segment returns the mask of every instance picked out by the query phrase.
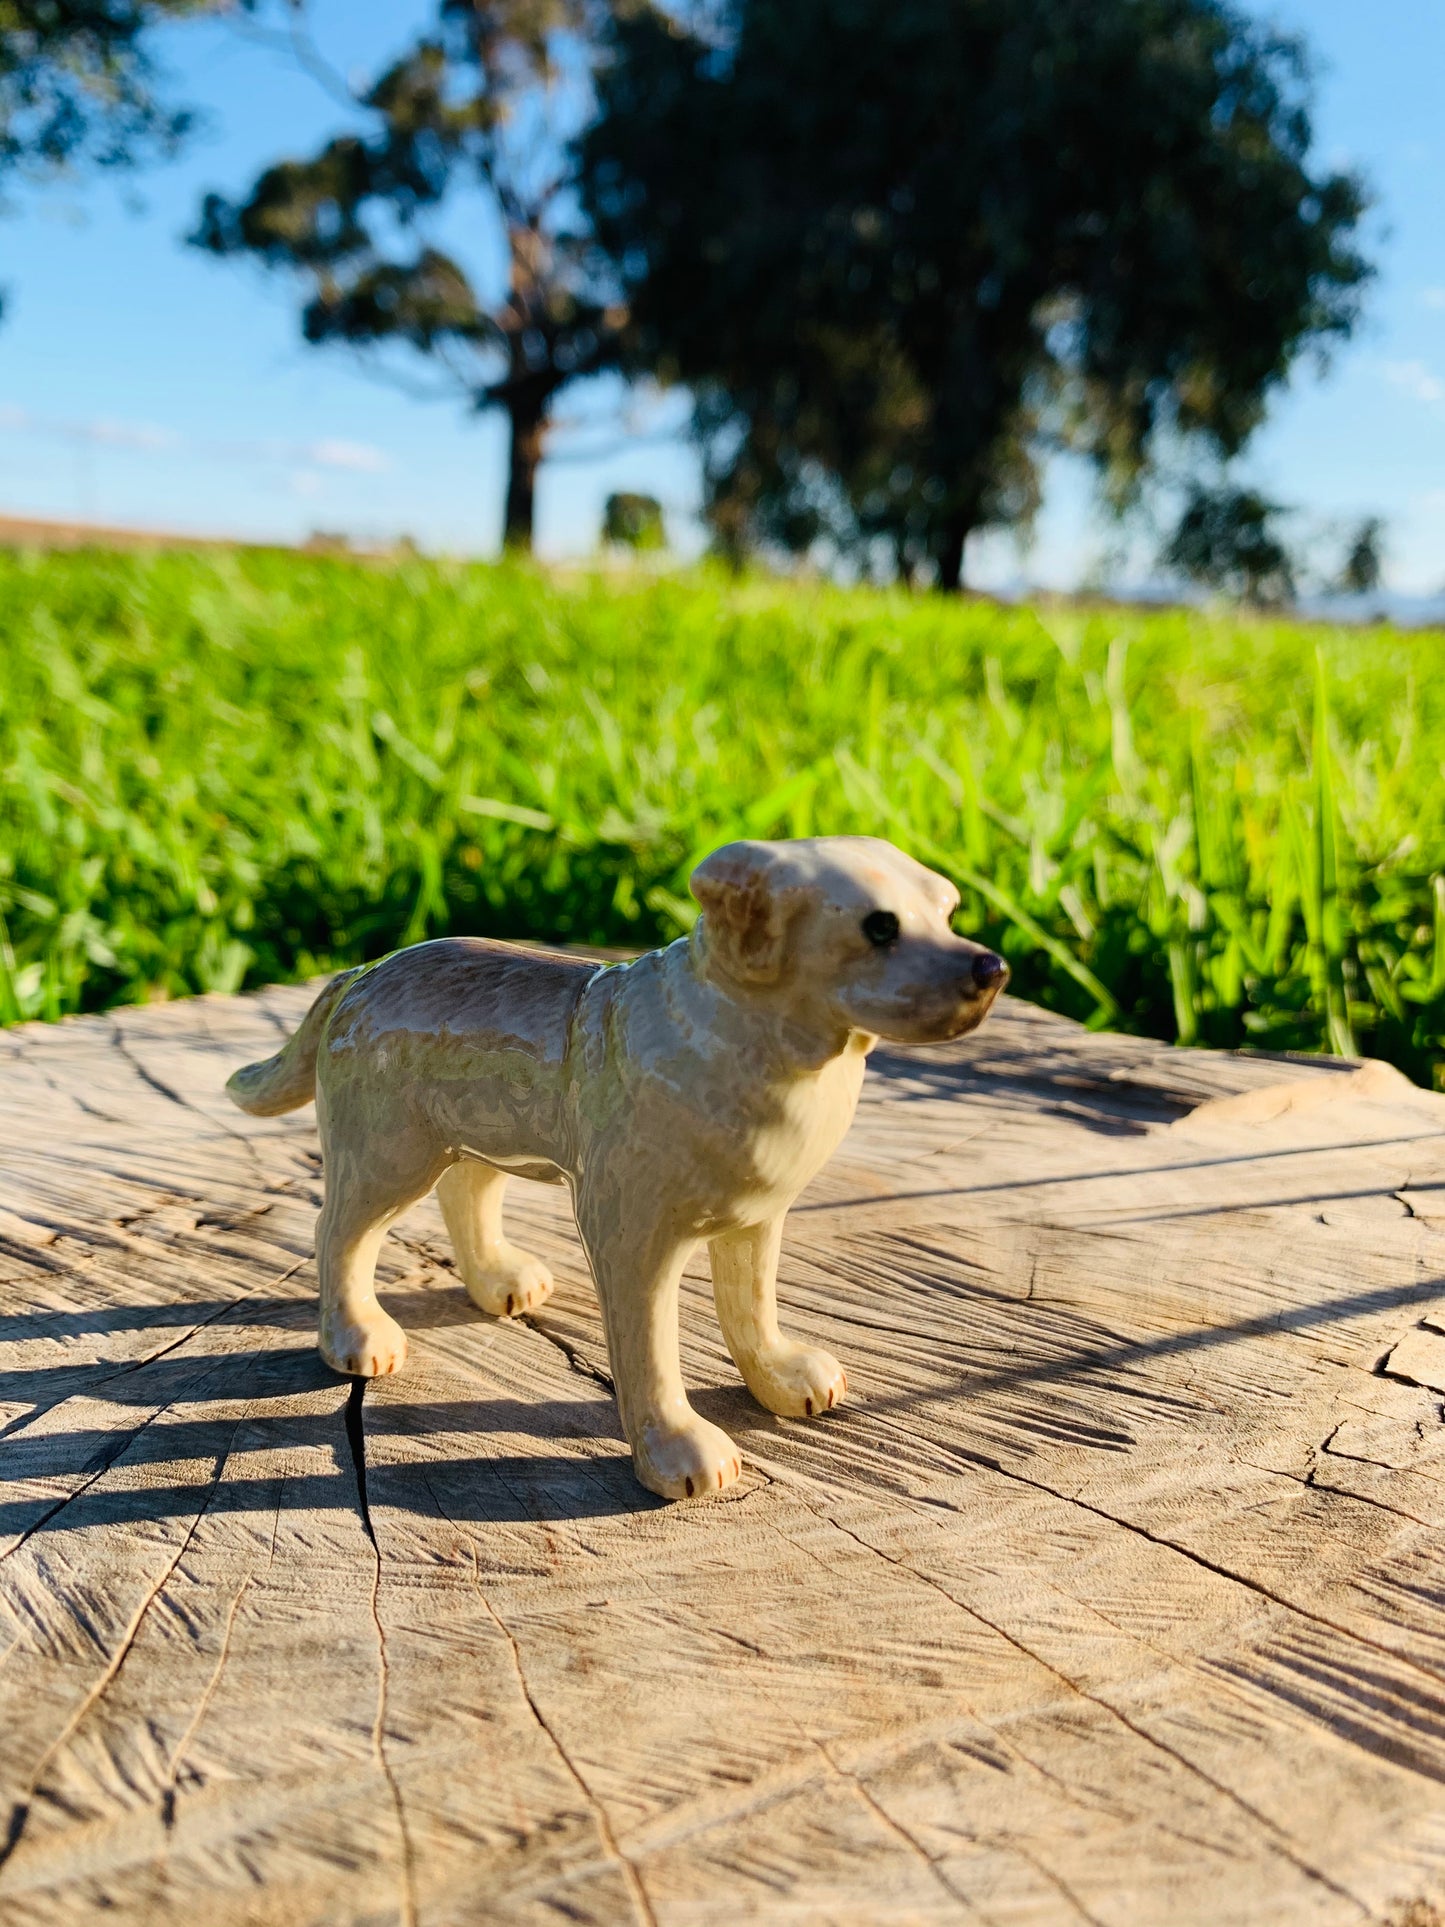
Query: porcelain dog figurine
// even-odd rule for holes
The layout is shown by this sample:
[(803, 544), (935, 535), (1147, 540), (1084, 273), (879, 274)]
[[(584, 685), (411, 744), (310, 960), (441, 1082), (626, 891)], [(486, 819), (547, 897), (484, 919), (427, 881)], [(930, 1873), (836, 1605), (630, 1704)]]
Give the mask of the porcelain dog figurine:
[(948, 881), (877, 838), (729, 843), (699, 864), (690, 884), (703, 913), (689, 936), (623, 965), (602, 966), (475, 938), (431, 940), (334, 979), (279, 1054), (236, 1072), (226, 1088), (243, 1111), (272, 1116), (316, 1099), (326, 1179), (318, 1236), (321, 1353), (338, 1371), (371, 1376), (399, 1368), (407, 1339), (374, 1295), (374, 1264), (388, 1225), (435, 1185), (464, 1286), (476, 1307), (497, 1317), (534, 1310), (553, 1288), (546, 1266), (504, 1238), (501, 1203), (508, 1174), (569, 1185), (600, 1301), (620, 1413), (641, 1483), (668, 1499), (698, 1496), (728, 1485), (741, 1470), (738, 1446), (690, 1407), (679, 1368), (679, 1277), (698, 1240), (708, 1239), (717, 1313), (728, 1346), (752, 1394), (772, 1413), (813, 1416), (839, 1403), (847, 1381), (833, 1356), (780, 1334), (774, 1295), (782, 1226), (787, 1209), (840, 1143), (856, 1108), (867, 1053), (878, 1039), (921, 1044), (959, 1037), (980, 1023), (1009, 974), (1001, 958), (949, 930), (959, 894)]

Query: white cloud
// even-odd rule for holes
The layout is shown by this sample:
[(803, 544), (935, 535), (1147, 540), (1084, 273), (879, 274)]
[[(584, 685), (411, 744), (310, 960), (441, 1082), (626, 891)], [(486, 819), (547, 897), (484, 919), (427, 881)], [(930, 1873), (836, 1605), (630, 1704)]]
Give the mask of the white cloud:
[(1433, 287), (1423, 290), (1421, 297), (1423, 305), (1434, 310), (1445, 310), (1445, 287)]
[(108, 418), (101, 418), (87, 423), (71, 425), (76, 439), (103, 445), (148, 450), (159, 450), (182, 446), (184, 438), (174, 431), (146, 423), (129, 423)]
[(381, 473), (390, 467), (389, 459), (381, 450), (369, 444), (339, 439), (325, 439), (309, 445), (303, 452), (306, 459), (319, 466), (362, 473)]
[(325, 479), (312, 468), (302, 468), (292, 472), (288, 481), (290, 492), (300, 499), (313, 500), (322, 495), (325, 489)]
[(1419, 402), (1432, 404), (1445, 402), (1445, 382), (1420, 360), (1390, 361), (1384, 364), (1384, 378)]
[(378, 475), (391, 467), (390, 457), (370, 443), (329, 437), (305, 445), (281, 440), (223, 440), (190, 435), (155, 424), (104, 417), (87, 420), (41, 417), (17, 406), (0, 404), (0, 430), (39, 436), (54, 441), (131, 450), (154, 454), (176, 453), (231, 463), (252, 461), (279, 464), (304, 470), (328, 469)]
[(151, 423), (122, 421), (108, 416), (86, 420), (49, 419), (32, 414), (29, 410), (11, 405), (0, 405), (0, 430), (38, 435), (46, 438), (74, 443), (138, 449), (150, 451), (177, 448), (184, 446), (185, 438), (175, 431)]

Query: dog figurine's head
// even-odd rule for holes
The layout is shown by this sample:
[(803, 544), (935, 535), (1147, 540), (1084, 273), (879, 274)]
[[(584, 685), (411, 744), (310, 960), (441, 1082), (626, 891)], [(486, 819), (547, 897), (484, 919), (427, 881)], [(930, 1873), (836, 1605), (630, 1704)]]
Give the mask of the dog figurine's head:
[(778, 842), (738, 841), (712, 852), (691, 874), (691, 890), (704, 911), (695, 935), (706, 971), (809, 1024), (909, 1043), (937, 1042), (962, 1036), (980, 1023), (1007, 979), (1009, 969), (997, 954), (952, 932), (949, 922), (961, 899), (954, 885), (880, 838), (841, 836)]

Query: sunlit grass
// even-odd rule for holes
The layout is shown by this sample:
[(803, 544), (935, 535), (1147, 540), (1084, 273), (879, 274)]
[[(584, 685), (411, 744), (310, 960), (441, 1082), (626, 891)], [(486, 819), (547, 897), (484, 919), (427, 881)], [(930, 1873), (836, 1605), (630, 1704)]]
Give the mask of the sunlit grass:
[(728, 836), (865, 831), (891, 836), (964, 886), (963, 924), (1003, 947), (1023, 994), (1092, 1022), (1189, 1042), (1378, 1053), (1427, 1081), (1445, 1049), (1445, 706), (1440, 635), (1324, 628), (1198, 613), (1013, 609), (701, 575), (632, 582), (553, 578), (516, 567), (371, 566), (282, 555), (0, 556), (0, 1021), (302, 976), (450, 929), (631, 945), (674, 935), (690, 916), (685, 877), (694, 860)]

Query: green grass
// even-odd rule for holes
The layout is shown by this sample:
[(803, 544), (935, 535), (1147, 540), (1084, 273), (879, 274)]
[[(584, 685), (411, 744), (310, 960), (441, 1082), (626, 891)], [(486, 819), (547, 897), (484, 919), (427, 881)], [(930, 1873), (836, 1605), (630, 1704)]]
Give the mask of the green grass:
[(964, 887), (961, 925), (1004, 949), (1019, 993), (1093, 1023), (1204, 1044), (1377, 1053), (1430, 1082), (1445, 1051), (1445, 700), (1440, 635), (1332, 629), (1203, 614), (1021, 609), (696, 575), (663, 581), (556, 580), (518, 567), (363, 566), (276, 554), (0, 557), (0, 1022), (302, 976), (449, 930), (644, 945), (687, 926), (689, 865), (723, 839), (863, 830), (891, 837)]

